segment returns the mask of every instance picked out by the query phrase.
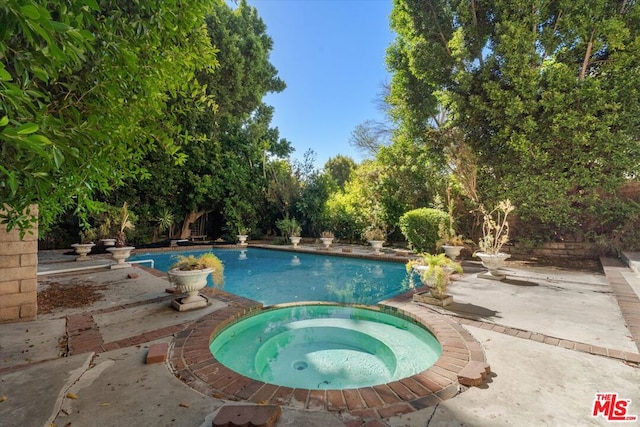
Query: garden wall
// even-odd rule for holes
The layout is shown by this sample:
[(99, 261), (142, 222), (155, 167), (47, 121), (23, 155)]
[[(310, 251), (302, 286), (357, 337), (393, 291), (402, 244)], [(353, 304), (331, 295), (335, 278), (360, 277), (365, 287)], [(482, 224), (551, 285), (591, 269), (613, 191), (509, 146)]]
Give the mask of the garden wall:
[(514, 258), (519, 257), (527, 257), (562, 258), (566, 259), (575, 258), (597, 258), (601, 250), (596, 244), (587, 242), (569, 242), (555, 243), (545, 243), (538, 247), (533, 247), (525, 245), (504, 245), (501, 252), (510, 253)]
[[(33, 230), (33, 234), (25, 234), (24, 238), (20, 238), (20, 234), (17, 228), (8, 233), (3, 226), (0, 230), (0, 323), (18, 322), (35, 320), (37, 313), (37, 260), (38, 238), (38, 228), (36, 223)], [(32, 213), (37, 216), (37, 207), (32, 207)]]

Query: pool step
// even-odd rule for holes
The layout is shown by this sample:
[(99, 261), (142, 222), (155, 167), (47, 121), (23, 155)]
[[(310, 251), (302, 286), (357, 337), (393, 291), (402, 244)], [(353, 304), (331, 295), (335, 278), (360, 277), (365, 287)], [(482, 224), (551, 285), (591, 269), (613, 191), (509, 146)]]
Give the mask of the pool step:
[(261, 427), (271, 427), (275, 426), (281, 414), (281, 408), (276, 405), (225, 405), (219, 410), (212, 423), (212, 427), (238, 427), (242, 426)]
[(475, 361), (471, 361), (457, 374), (459, 383), (466, 386), (478, 386), (482, 384), (491, 372), (489, 364), (485, 362)]

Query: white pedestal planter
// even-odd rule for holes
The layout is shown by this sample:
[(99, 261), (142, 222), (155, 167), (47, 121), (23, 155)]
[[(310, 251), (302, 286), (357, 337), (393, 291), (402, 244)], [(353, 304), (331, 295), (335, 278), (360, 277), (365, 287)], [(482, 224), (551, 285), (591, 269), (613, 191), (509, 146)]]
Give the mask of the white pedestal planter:
[(76, 256), (76, 261), (83, 261), (88, 260), (88, 256), (87, 256), (95, 245), (94, 243), (85, 244), (81, 244), (77, 243), (71, 245), (75, 250), (75, 251), (78, 256), (77, 258)]
[(442, 249), (444, 250), (445, 255), (449, 258), (453, 260), (456, 260), (464, 246), (463, 246), (442, 245)]
[(207, 306), (209, 300), (204, 296), (199, 294), (199, 291), (205, 287), (207, 283), (207, 277), (214, 269), (209, 268), (205, 269), (184, 271), (175, 269), (168, 271), (169, 278), (172, 284), (177, 288), (180, 293), (187, 294), (187, 297), (176, 298), (172, 300), (172, 306), (179, 311), (186, 311)]
[(330, 247), (332, 243), (334, 238), (330, 237), (321, 237), (320, 239), (325, 247), (325, 248), (327, 251)]
[(131, 263), (125, 262), (127, 258), (131, 255), (131, 251), (136, 247), (127, 246), (123, 247), (111, 247), (106, 249), (111, 253), (112, 257), (117, 263), (110, 266), (111, 269), (115, 269), (126, 268), (131, 267)]
[(246, 239), (247, 241), (248, 235), (237, 235), (238, 241), (239, 239), (239, 244), (242, 246), (247, 246)]
[(290, 236), (289, 238), (291, 242), (292, 243), (294, 248), (298, 248), (297, 247), (301, 240), (301, 237), (299, 236)]
[(383, 240), (369, 240), (368, 242), (374, 250), (374, 252), (376, 255), (380, 255), (382, 254), (381, 250), (385, 241)]
[(490, 254), (482, 252), (478, 252), (474, 254), (481, 259), (483, 265), (488, 269), (488, 273), (479, 274), (478, 277), (480, 277), (495, 280), (504, 280), (507, 276), (503, 273), (499, 272), (499, 269), (504, 267), (505, 260), (509, 258), (512, 255), (503, 253), (494, 254)]

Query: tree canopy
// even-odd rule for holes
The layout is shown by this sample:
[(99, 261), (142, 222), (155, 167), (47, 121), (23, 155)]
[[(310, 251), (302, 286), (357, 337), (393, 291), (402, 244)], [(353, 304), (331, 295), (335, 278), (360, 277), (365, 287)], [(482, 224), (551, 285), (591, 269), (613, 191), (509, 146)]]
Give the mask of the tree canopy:
[(615, 194), (623, 182), (639, 173), (640, 83), (640, 12), (635, 1), (590, 0), (579, 2), (565, 0), (536, 2), (516, 1), (479, 2), (475, 1), (395, 0), (391, 20), (397, 38), (388, 53), (388, 63), (393, 71), (392, 89), (389, 99), (393, 106), (392, 113), (406, 135), (430, 143), (428, 135), (439, 105), (445, 105), (449, 115), (447, 126), (458, 129), (478, 160), (478, 186), (483, 200), (513, 199), (520, 220), (539, 224), (545, 234), (581, 231), (590, 232), (587, 216), (598, 215), (604, 222), (613, 218), (601, 216), (615, 200), (607, 198), (606, 194)]
[(8, 229), (19, 226), (23, 230), (29, 227), (29, 216), (24, 213), (31, 204), (38, 203), (41, 223), (45, 229), (64, 210), (73, 206), (80, 215), (89, 210), (95, 210), (94, 195), (121, 184), (128, 177), (146, 175), (138, 165), (144, 154), (160, 149), (174, 161), (183, 161), (184, 157), (178, 154), (178, 146), (191, 138), (190, 132), (179, 125), (180, 112), (171, 101), (181, 97), (189, 97), (202, 110), (213, 107), (214, 103), (195, 77), (197, 71), (210, 70), (216, 65), (215, 52), (210, 42), (203, 19), (221, 0), (169, 1), (160, 3), (147, 0), (131, 2), (84, 0), (75, 2), (51, 1), (45, 5), (22, 0), (7, 0), (0, 5), (0, 202), (5, 208), (1, 219)]

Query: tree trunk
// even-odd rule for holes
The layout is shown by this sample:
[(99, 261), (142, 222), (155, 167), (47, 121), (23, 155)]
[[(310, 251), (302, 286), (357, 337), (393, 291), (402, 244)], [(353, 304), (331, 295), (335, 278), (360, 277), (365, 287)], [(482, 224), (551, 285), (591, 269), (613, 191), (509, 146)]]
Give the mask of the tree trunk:
[(593, 41), (595, 30), (591, 33), (591, 37), (587, 45), (587, 50), (586, 50), (581, 70), (579, 78), (580, 80), (584, 80), (585, 76), (592, 50), (593, 46)]
[(190, 225), (199, 219), (206, 211), (200, 211), (198, 212), (191, 212), (185, 217), (180, 234), (179, 239), (189, 239), (191, 232)]

